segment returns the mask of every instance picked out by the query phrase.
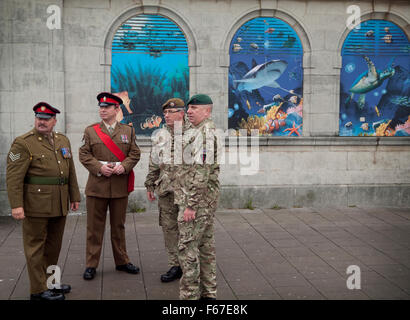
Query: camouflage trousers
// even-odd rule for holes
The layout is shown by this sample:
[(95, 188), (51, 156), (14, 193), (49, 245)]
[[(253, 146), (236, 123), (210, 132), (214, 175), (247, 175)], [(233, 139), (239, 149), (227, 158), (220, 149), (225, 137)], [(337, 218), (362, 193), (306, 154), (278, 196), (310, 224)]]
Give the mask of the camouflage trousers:
[(178, 205), (174, 205), (174, 194), (171, 192), (159, 197), (158, 205), (159, 207), (159, 224), (162, 228), (164, 237), (164, 242), (168, 257), (168, 263), (170, 267), (175, 266), (179, 266), (178, 251), (178, 225), (177, 221), (178, 213)]
[(178, 246), (179, 252), (179, 259), (183, 274), (180, 280), (180, 300), (196, 300), (202, 297), (216, 298), (216, 264), (215, 249), (213, 215), (206, 212), (204, 215), (200, 208), (195, 219), (188, 222), (183, 221), (183, 214), (185, 208), (181, 208), (178, 216), (179, 238)]

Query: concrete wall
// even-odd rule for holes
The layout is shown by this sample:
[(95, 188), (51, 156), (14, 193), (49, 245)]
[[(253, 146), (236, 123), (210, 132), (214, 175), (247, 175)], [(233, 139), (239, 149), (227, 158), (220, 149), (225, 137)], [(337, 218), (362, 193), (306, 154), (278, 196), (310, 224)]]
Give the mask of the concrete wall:
[[(117, 28), (127, 19), (140, 13), (162, 14), (177, 23), (185, 33), (189, 49), (190, 93), (206, 93), (211, 95), (215, 103), (213, 118), (219, 128), (227, 129), (229, 46), (232, 36), (243, 23), (257, 16), (277, 17), (289, 23), (298, 33), (304, 49), (303, 137), (286, 139), (282, 138), (260, 139), (259, 169), (254, 175), (244, 176), (239, 174), (238, 165), (223, 165), (221, 172), (222, 193), (221, 207), (243, 207), (251, 200), (254, 206), (267, 207), (282, 206), (365, 205), (410, 206), (410, 138), (338, 138), (340, 54), (342, 44), (349, 31), (346, 27), (346, 7), (352, 3), (361, 7), (362, 19), (381, 18), (395, 22), (410, 37), (410, 7), (407, 1), (268, 1), (160, 0), (138, 1), (124, 0), (0, 0), (0, 214), (10, 213), (5, 183), (5, 168), (7, 152), (14, 138), (30, 129), (33, 124), (32, 106), (39, 101), (47, 101), (64, 112), (58, 117), (57, 130), (66, 133), (71, 140), (79, 179), (83, 191), (88, 173), (77, 160), (83, 130), (88, 124), (99, 120), (95, 97), (99, 91), (110, 91), (111, 42)], [(155, 208), (156, 204), (147, 204), (143, 184), (148, 165), (149, 141), (141, 138), (142, 159), (136, 168), (136, 192), (132, 193), (130, 204), (135, 207)], [(49, 5), (59, 5), (62, 16), (62, 30), (48, 30), (46, 22), (50, 14), (46, 10)]]

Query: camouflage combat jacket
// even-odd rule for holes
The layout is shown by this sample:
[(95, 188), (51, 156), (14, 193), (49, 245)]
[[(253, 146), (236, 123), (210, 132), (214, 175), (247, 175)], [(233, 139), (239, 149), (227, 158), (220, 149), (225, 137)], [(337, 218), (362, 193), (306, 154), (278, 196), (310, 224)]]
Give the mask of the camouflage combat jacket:
[(175, 203), (181, 206), (189, 207), (198, 212), (198, 209), (208, 209), (202, 211), (211, 213), (216, 209), (218, 201), (220, 189), (220, 184), (218, 178), (220, 169), (217, 156), (219, 146), (215, 130), (215, 125), (211, 119), (204, 119), (201, 123), (186, 130), (183, 139), (183, 164), (176, 167), (175, 176), (176, 181), (175, 186)]
[[(174, 135), (174, 129), (166, 125), (164, 127), (154, 132), (151, 138), (152, 142), (152, 146), (149, 163), (149, 170), (144, 184), (148, 192), (156, 192), (159, 196), (163, 196), (170, 192), (174, 192), (174, 173), (176, 164), (182, 163), (182, 136), (177, 131)], [(185, 114), (181, 133), (185, 132), (191, 125)], [(175, 153), (177, 150), (177, 155), (175, 158)]]

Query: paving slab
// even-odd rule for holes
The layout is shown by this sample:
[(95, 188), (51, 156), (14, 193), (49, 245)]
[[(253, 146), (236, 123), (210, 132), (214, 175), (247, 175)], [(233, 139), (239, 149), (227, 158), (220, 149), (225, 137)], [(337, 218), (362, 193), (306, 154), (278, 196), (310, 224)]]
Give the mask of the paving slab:
[[(266, 300), (295, 299), (367, 300), (372, 299), (410, 299), (410, 208), (333, 207), (329, 208), (302, 208), (239, 210), (217, 210), (215, 222), (215, 236), (217, 260), (218, 299)], [(71, 284), (73, 289), (66, 299), (79, 300), (110, 300), (114, 299), (129, 300), (175, 300), (179, 298), (179, 281), (162, 283), (159, 276), (169, 269), (161, 228), (158, 224), (158, 211), (153, 210), (148, 212), (128, 214), (126, 222), (126, 237), (128, 253), (132, 262), (142, 268), (138, 276), (116, 271), (111, 246), (109, 221), (107, 221), (103, 248), (96, 276), (92, 281), (85, 281), (82, 277), (85, 267), (86, 215), (70, 215), (67, 220), (59, 262), (62, 272), (62, 282)], [(24, 300), (29, 298), (29, 283), (22, 243), (21, 222), (14, 221), (11, 217), (0, 217), (0, 299)], [(360, 267), (360, 289), (347, 289), (347, 268), (353, 265)]]

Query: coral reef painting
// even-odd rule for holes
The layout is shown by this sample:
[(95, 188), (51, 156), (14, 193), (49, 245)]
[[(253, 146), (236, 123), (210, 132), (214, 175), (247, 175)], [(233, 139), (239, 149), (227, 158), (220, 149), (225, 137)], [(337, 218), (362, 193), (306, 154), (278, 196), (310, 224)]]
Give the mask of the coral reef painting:
[(298, 36), (288, 24), (276, 18), (261, 17), (253, 19), (241, 26), (232, 39), (230, 51), (228, 124), (230, 129), (246, 129), (249, 136), (252, 129), (257, 129), (260, 136), (289, 136), (296, 137), (302, 135), (303, 123), (303, 73), (302, 64), (303, 50)]

